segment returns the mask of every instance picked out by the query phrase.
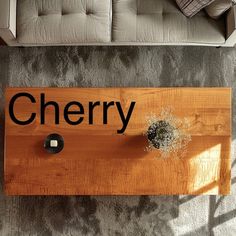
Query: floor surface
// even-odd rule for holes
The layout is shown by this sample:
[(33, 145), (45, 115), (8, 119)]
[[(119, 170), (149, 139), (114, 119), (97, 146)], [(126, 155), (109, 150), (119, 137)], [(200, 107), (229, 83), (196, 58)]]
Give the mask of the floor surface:
[[(5, 87), (10, 86), (44, 87), (48, 86), (57, 87), (118, 87), (122, 86), (133, 87), (174, 87), (178, 86), (193, 87), (233, 87), (234, 95), (232, 99), (234, 108), (236, 103), (236, 49), (221, 49), (201, 47), (53, 47), (31, 48), (14, 48), (0, 47), (0, 135), (1, 149), (0, 153), (1, 179), (3, 174), (3, 157), (4, 99), (3, 95)], [(236, 110), (234, 109), (233, 116), (234, 123), (232, 149), (232, 194), (228, 196), (174, 196), (96, 197), (91, 196), (81, 197), (5, 197), (0, 189), (0, 234), (5, 236), (24, 235), (117, 235), (137, 236), (148, 235), (179, 235), (190, 236), (218, 235), (231, 236), (236, 235)]]

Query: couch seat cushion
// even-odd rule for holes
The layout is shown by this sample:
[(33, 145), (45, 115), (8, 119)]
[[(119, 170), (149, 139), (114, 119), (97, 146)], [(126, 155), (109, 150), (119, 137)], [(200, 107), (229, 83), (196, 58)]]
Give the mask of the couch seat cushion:
[(111, 0), (35, 0), (18, 0), (17, 13), (17, 40), (22, 44), (66, 44), (87, 43), (110, 42), (111, 38)]
[(206, 13), (202, 11), (190, 19), (184, 16), (176, 4), (174, 0), (113, 0), (113, 28), (112, 35), (114, 41), (121, 42), (144, 42), (169, 44), (173, 43), (200, 44), (221, 44), (225, 42), (225, 30), (224, 19), (216, 21), (208, 17)]

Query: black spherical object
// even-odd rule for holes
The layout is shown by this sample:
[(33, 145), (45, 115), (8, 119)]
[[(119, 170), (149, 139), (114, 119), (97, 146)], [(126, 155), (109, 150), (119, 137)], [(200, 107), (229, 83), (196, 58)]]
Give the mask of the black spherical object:
[(62, 136), (58, 134), (51, 134), (47, 136), (44, 142), (44, 147), (47, 152), (51, 154), (56, 154), (62, 151), (64, 147), (64, 140)]
[(147, 134), (148, 139), (154, 148), (160, 149), (161, 147), (170, 145), (174, 138), (173, 127), (167, 122), (162, 120), (152, 124), (148, 129)]

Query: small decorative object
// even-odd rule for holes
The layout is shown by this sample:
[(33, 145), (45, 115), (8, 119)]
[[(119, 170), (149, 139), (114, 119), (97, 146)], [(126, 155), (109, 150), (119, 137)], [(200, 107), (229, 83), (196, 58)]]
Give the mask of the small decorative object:
[(148, 141), (149, 145), (147, 150), (159, 150), (162, 157), (168, 157), (172, 153), (180, 155), (184, 155), (187, 144), (191, 141), (191, 137), (188, 133), (189, 123), (186, 118), (181, 119), (173, 115), (173, 114), (170, 108), (162, 109), (160, 116), (152, 115), (147, 118), (148, 128), (146, 134)]
[(62, 136), (58, 134), (51, 134), (49, 135), (48, 135), (44, 142), (44, 147), (48, 153), (53, 154), (54, 154), (58, 153), (62, 151), (64, 147), (64, 140)]

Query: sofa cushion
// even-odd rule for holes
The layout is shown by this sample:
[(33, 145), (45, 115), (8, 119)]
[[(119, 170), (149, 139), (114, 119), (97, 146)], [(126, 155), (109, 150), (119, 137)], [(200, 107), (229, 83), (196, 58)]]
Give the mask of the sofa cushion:
[(205, 8), (205, 9), (209, 16), (213, 18), (213, 19), (217, 19), (221, 16), (228, 10), (229, 10), (232, 5), (232, 0), (215, 0), (214, 2)]
[(166, 44), (175, 44), (179, 43), (194, 44), (221, 44), (225, 42), (225, 32), (224, 19), (216, 21), (207, 16), (207, 15), (203, 10), (194, 17), (190, 19), (184, 16), (176, 4), (174, 0), (113, 0), (113, 28), (112, 35), (114, 41), (119, 42), (144, 42)]
[(185, 16), (190, 17), (194, 16), (195, 15), (201, 10), (205, 7), (207, 6), (215, 0), (176, 0), (176, 2), (179, 7)]
[(87, 43), (110, 42), (111, 38), (111, 0), (59, 0), (18, 0), (17, 13), (17, 39), (19, 43), (24, 44), (74, 44), (86, 42)]

